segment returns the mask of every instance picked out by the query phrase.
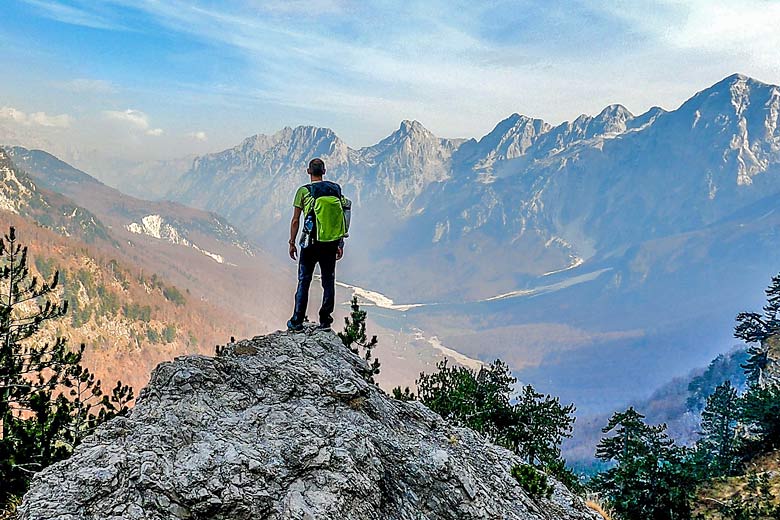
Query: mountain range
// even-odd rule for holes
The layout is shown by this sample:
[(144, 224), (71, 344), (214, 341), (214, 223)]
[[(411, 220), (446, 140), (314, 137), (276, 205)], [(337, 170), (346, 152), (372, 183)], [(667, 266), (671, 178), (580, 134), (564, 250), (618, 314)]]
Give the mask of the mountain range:
[(372, 146), (352, 149), (330, 129), (304, 126), (248, 137), (233, 148), (193, 158), (145, 165), (132, 176), (103, 178), (123, 188), (121, 193), (41, 152), (13, 148), (10, 155), (46, 189), (72, 199), (100, 221), (117, 243), (163, 244), (178, 252), (154, 265), (173, 282), (216, 304), (246, 300), (248, 309), (239, 320), (272, 312), (274, 324), (283, 322), (285, 295), (293, 281), (289, 264), (283, 264), (292, 196), (297, 187), (307, 182), (306, 165), (315, 155), (325, 159), (328, 177), (340, 183), (353, 203), (353, 225), (337, 275), (347, 290), (360, 295), (391, 354), (395, 380), (413, 381), (420, 366), (431, 366), (431, 352), (457, 352), (467, 362), (506, 359), (521, 381), (576, 403), (581, 416), (605, 414), (631, 401), (640, 402), (674, 377), (683, 376), (734, 346), (730, 333), (736, 312), (761, 307), (763, 287), (780, 268), (780, 88), (736, 73), (703, 90), (672, 111), (655, 107), (637, 116), (619, 104), (557, 125), (519, 114), (509, 116), (479, 140), (439, 138), (417, 121), (403, 121), (397, 131)]
[[(287, 231), (280, 223), (288, 217), (291, 192), (305, 181), (306, 161), (320, 155), (328, 166), (328, 175), (343, 185), (356, 204), (355, 246), (372, 261), (369, 267), (352, 271), (353, 280), (384, 288), (398, 297), (454, 300), (490, 296), (505, 289), (515, 289), (533, 277), (618, 253), (627, 246), (706, 227), (780, 189), (778, 172), (780, 95), (778, 88), (736, 74), (699, 93), (672, 112), (656, 108), (636, 117), (620, 105), (611, 105), (595, 116), (582, 116), (556, 126), (518, 114), (511, 115), (481, 139), (455, 140), (438, 138), (416, 121), (404, 121), (398, 130), (375, 145), (357, 150), (349, 148), (332, 130), (310, 127), (286, 128), (275, 134), (249, 137), (235, 148), (196, 158), (190, 170), (180, 177), (168, 198), (222, 214), (263, 244)], [(455, 289), (435, 275), (443, 264), (460, 280)], [(498, 271), (479, 259), (487, 252), (496, 262), (509, 267)], [(371, 219), (359, 219), (361, 208), (370, 208)], [(387, 270), (404, 275), (388, 281)]]
[(353, 228), (342, 270), (348, 283), (376, 291), (402, 306), (376, 310), (391, 329), (421, 327), (446, 345), (483, 361), (501, 355), (518, 369), (519, 376), (577, 403), (583, 411), (606, 411), (629, 398), (646, 398), (654, 388), (732, 348), (731, 325), (737, 312), (760, 303), (760, 290), (780, 267), (780, 214), (776, 211), (780, 193), (780, 88), (736, 73), (696, 94), (673, 111), (656, 107), (636, 116), (620, 104), (556, 125), (518, 114), (511, 115), (480, 139), (442, 139), (415, 121), (403, 121), (397, 131), (373, 146), (353, 150), (329, 129), (310, 127), (285, 128), (273, 135), (251, 136), (234, 148), (196, 158), (167, 197), (223, 215), (266, 248), (284, 254), (284, 243), (293, 190), (306, 181), (306, 162), (315, 155), (324, 158), (330, 178), (341, 183), (354, 204)]

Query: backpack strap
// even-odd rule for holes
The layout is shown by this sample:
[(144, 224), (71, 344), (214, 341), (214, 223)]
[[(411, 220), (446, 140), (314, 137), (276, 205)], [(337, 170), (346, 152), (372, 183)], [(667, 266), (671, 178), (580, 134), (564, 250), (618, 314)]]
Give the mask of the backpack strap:
[(311, 197), (315, 200), (320, 196), (333, 195), (332, 191), (336, 193), (336, 196), (341, 197), (342, 193), (341, 186), (335, 182), (329, 181), (321, 181), (317, 183), (323, 186), (315, 188), (314, 183), (307, 184), (306, 187), (308, 190)]
[(316, 201), (313, 184), (311, 183), (306, 185), (303, 187), (307, 188), (309, 194), (312, 200), (311, 208), (307, 214), (312, 214), (314, 210), (314, 201)]

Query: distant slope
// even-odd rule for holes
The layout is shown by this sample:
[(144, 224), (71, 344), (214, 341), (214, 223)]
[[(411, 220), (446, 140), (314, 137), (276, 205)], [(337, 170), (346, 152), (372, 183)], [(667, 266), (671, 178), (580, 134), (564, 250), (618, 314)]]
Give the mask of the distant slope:
[[(66, 335), (76, 346), (80, 341), (87, 344), (86, 361), (100, 377), (119, 378), (138, 387), (143, 386), (150, 370), (161, 361), (183, 353), (212, 353), (216, 342), (224, 342), (232, 335), (243, 336), (271, 329), (276, 309), (281, 322), (282, 310), (274, 301), (272, 283), (265, 284), (270, 290), (253, 297), (248, 294), (253, 288), (244, 289), (243, 311), (221, 305), (221, 298), (230, 298), (230, 290), (247, 286), (244, 273), (231, 272), (239, 267), (228, 260), (246, 258), (244, 265), (261, 273), (268, 265), (252, 266), (257, 253), (231, 228), (218, 218), (184, 208), (164, 214), (171, 220), (158, 219), (139, 232), (130, 225), (122, 226), (122, 215), (153, 209), (120, 194), (45, 154), (37, 154), (58, 167), (56, 175), (50, 173), (48, 186), (60, 193), (38, 186), (40, 177), (18, 167), (6, 151), (0, 148), (0, 213), (6, 226), (16, 226), (19, 240), (29, 247), (33, 273), (50, 278), (56, 269), (61, 273), (60, 297), (70, 302), (70, 313), (66, 319), (52, 326), (47, 333)], [(101, 216), (82, 207), (63, 193), (76, 195), (88, 202)], [(206, 246), (215, 251), (216, 244), (226, 256), (220, 261), (207, 254)], [(263, 307), (265, 313), (255, 314), (252, 304)], [(28, 160), (26, 166), (36, 166), (36, 161)], [(20, 150), (16, 149), (15, 159), (20, 157)]]
[[(624, 404), (620, 411), (631, 406), (646, 416), (648, 424), (667, 424), (670, 435), (680, 444), (690, 445), (698, 439), (700, 414), (704, 407), (708, 396), (712, 394), (717, 386), (728, 380), (740, 391), (746, 389), (746, 378), (741, 365), (745, 363), (748, 357), (746, 348), (738, 347), (726, 354), (719, 355), (705, 368), (696, 369), (686, 376), (676, 378), (656, 390), (649, 398)], [(565, 442), (563, 448), (566, 460), (582, 471), (590, 471), (598, 466), (595, 457), (595, 448), (602, 436), (601, 429), (607, 424), (611, 413), (592, 416), (580, 416), (576, 421), (574, 438)]]
[(161, 200), (176, 186), (180, 179), (191, 167), (195, 156), (186, 156), (177, 158), (164, 160), (131, 162), (115, 161), (111, 166), (92, 173), (97, 175), (100, 180), (126, 194), (145, 200)]
[(87, 242), (93, 242), (97, 240), (110, 241), (109, 233), (106, 227), (95, 215), (58, 194), (38, 187), (26, 172), (16, 167), (8, 153), (0, 147), (0, 210), (26, 217), (40, 225), (54, 230), (62, 234), (75, 235)]
[[(139, 267), (149, 273), (156, 273), (189, 290), (198, 298), (218, 306), (256, 327), (258, 332), (272, 330), (286, 321), (289, 310), (279, 303), (291, 294), (292, 273), (287, 274), (288, 268), (249, 242), (244, 236), (221, 217), (175, 203), (147, 201), (131, 197), (111, 188), (44, 151), (13, 147), (8, 154), (39, 183), (68, 197), (92, 211), (107, 225), (112, 236)], [(235, 301), (243, 304), (237, 308)]]
[(69, 301), (69, 314), (63, 319), (50, 325), (43, 334), (51, 339), (56, 333), (68, 337), (75, 348), (81, 342), (86, 343), (85, 362), (100, 378), (112, 380), (120, 379), (139, 389), (147, 383), (150, 370), (160, 362), (185, 353), (211, 353), (217, 343), (225, 342), (231, 335), (242, 335), (248, 332), (246, 325), (227, 312), (200, 300), (186, 290), (171, 283), (158, 275), (140, 270), (127, 255), (113, 248), (97, 244), (88, 244), (33, 225), (27, 220), (15, 215), (4, 215), (5, 224), (15, 225), (20, 241), (30, 248), (31, 265), (35, 273), (50, 278), (55, 269), (60, 271), (59, 297)]

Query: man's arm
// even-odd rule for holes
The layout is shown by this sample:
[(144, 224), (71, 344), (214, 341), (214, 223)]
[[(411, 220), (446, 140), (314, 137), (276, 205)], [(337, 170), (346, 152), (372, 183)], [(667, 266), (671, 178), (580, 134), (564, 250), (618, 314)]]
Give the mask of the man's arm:
[(300, 226), (300, 217), (302, 213), (302, 209), (298, 207), (295, 207), (294, 210), (290, 225), (289, 254), (292, 259), (295, 260), (297, 259), (297, 248), (295, 242)]

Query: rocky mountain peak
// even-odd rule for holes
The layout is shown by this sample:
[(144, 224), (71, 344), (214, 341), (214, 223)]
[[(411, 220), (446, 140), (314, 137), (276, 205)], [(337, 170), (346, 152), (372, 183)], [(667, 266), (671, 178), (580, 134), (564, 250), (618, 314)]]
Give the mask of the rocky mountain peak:
[(698, 111), (704, 116), (704, 112), (727, 115), (734, 114), (737, 118), (747, 115), (748, 108), (754, 105), (754, 110), (759, 110), (769, 101), (778, 95), (778, 86), (770, 85), (741, 74), (733, 74), (694, 95), (680, 107), (679, 111), (686, 113)]
[(639, 129), (655, 122), (656, 119), (664, 114), (669, 113), (662, 108), (658, 106), (653, 106), (645, 112), (634, 118), (631, 122), (629, 126), (631, 128)]
[(626, 107), (621, 104), (612, 104), (605, 107), (596, 117), (598, 119), (612, 119), (620, 117), (629, 119), (635, 117)]
[(549, 124), (540, 119), (536, 119), (515, 113), (497, 124), (493, 130), (478, 141), (473, 148), (478, 158), (473, 167), (477, 169), (489, 169), (496, 161), (512, 159), (525, 155), (528, 150), (535, 145), (538, 139), (552, 128)]
[(101, 426), (69, 458), (37, 474), (19, 512), (22, 520), (94, 518), (133, 520), (203, 518), (236, 520), (266, 518), (393, 520), (430, 519), (595, 519), (599, 517), (557, 482), (552, 499), (532, 499), (511, 476), (511, 467), (522, 462), (507, 450), (491, 444), (472, 431), (454, 427), (420, 404), (397, 401), (363, 379), (369, 367), (345, 347), (334, 333), (309, 331), (300, 334), (276, 333), (228, 345), (218, 357), (186, 356), (157, 366), (131, 413)]
[(627, 123), (634, 119), (634, 115), (625, 107), (619, 104), (613, 104), (604, 108), (593, 120), (599, 127), (597, 131), (602, 134), (621, 133), (627, 129)]
[(365, 148), (360, 151), (362, 155), (370, 160), (387, 153), (392, 154), (402, 153), (408, 155), (441, 155), (441, 148), (447, 148), (448, 140), (438, 138), (418, 121), (403, 120), (400, 125), (399, 129), (375, 145)]
[[(675, 127), (672, 131), (680, 131), (684, 128), (697, 142), (722, 155), (724, 167), (730, 178), (729, 182), (733, 182), (732, 174), (736, 173), (736, 185), (751, 185), (756, 176), (767, 171), (780, 164), (780, 88), (740, 74), (734, 74), (699, 92), (672, 113), (673, 117), (669, 124)], [(663, 131), (669, 132), (671, 128), (663, 127)]]
[(359, 161), (370, 168), (374, 169), (379, 189), (390, 197), (397, 206), (405, 207), (421, 193), (431, 183), (447, 180), (450, 174), (452, 153), (456, 150), (459, 144), (436, 136), (417, 121), (404, 120), (396, 131), (375, 145), (361, 149), (357, 153)]
[(414, 120), (403, 120), (400, 125), (399, 131), (402, 135), (415, 136), (436, 137), (418, 121)]
[(516, 113), (513, 114), (499, 123), (489, 135), (501, 133), (505, 134), (510, 133), (516, 133), (539, 134), (544, 133), (552, 127), (542, 120), (523, 115)]

